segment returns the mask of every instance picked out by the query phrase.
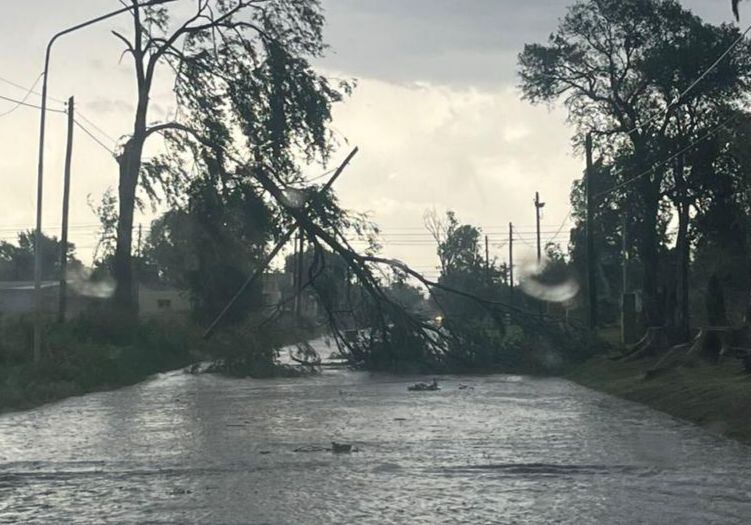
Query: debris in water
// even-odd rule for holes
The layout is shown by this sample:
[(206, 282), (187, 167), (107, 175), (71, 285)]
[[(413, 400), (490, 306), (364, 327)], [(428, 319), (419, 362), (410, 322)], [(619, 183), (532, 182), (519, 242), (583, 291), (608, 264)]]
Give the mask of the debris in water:
[(436, 379), (433, 379), (432, 383), (427, 383), (419, 382), (413, 385), (408, 387), (408, 391), (435, 391), (440, 390)]
[(352, 445), (350, 444), (346, 444), (334, 442), (332, 442), (332, 446), (331, 451), (335, 453), (347, 453), (352, 452)]
[(346, 444), (342, 443), (332, 442), (330, 448), (319, 446), (311, 446), (299, 447), (293, 451), (299, 453), (328, 452), (338, 453), (342, 453), (359, 452), (359, 449), (354, 447), (350, 444)]

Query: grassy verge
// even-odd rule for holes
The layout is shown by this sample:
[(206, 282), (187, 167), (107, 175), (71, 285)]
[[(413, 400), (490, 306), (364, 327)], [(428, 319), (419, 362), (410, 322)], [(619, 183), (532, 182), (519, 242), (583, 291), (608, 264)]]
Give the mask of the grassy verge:
[(23, 409), (71, 396), (134, 384), (153, 374), (186, 366), (197, 358), (199, 350), (193, 342), (200, 338), (194, 329), (179, 323), (138, 322), (126, 324), (99, 317), (77, 319), (65, 325), (49, 325), (45, 331), (45, 340), (42, 359), (36, 363), (31, 360), (31, 326), (27, 319), (2, 323), (0, 344), (0, 410)]
[(240, 327), (222, 330), (208, 343), (202, 340), (202, 329), (189, 323), (172, 321), (135, 321), (127, 323), (117, 318), (102, 314), (75, 319), (64, 325), (56, 324), (47, 326), (42, 359), (36, 363), (31, 360), (31, 323), (29, 319), (6, 321), (0, 325), (0, 411), (25, 409), (67, 397), (135, 384), (157, 373), (186, 367), (199, 361), (215, 360), (218, 364), (213, 371), (237, 377), (271, 377), (299, 375), (299, 371), (274, 363), (275, 348), (305, 339), (309, 334), (301, 330), (266, 330), (262, 332)]
[(747, 443), (751, 443), (751, 376), (746, 373), (738, 360), (728, 359), (717, 365), (678, 366), (654, 378), (644, 380), (644, 372), (656, 362), (648, 359), (629, 363), (615, 362), (597, 356), (572, 370), (567, 377), (585, 386), (644, 404), (679, 418), (694, 422), (714, 432), (720, 433)]

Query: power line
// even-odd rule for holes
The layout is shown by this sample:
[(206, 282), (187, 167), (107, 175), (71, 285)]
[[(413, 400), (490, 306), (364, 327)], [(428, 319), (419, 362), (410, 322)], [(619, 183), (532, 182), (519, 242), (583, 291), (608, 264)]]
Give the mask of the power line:
[(670, 110), (675, 106), (700, 83), (735, 49), (740, 42), (742, 42), (751, 29), (750, 24), (731, 45), (706, 69), (683, 91), (679, 94), (677, 98), (668, 105), (664, 112), (655, 115), (643, 123), (635, 126), (625, 133), (630, 135), (639, 129), (648, 125), (660, 118), (667, 116)]
[[(738, 117), (730, 117), (717, 125), (700, 138), (680, 150), (676, 153), (661, 161), (657, 162), (639, 174), (624, 181), (606, 190), (597, 193), (593, 196), (596, 198), (610, 193), (628, 185), (643, 177), (652, 173), (655, 168), (664, 165), (690, 150), (705, 140), (712, 136), (729, 122)], [(620, 175), (624, 170), (620, 170), (614, 175)]]
[(0, 114), (0, 118), (6, 116), (14, 112), (20, 107), (25, 104), (28, 98), (31, 94), (36, 86), (43, 75), (41, 73), (35, 81), (31, 88), (28, 89), (25, 94), (21, 101), (17, 102), (15, 106), (8, 110)]
[[(0, 99), (17, 104), (17, 105), (22, 106), (29, 107), (41, 110), (41, 106), (13, 98), (2, 95), (0, 95)], [(66, 114), (65, 110), (47, 107), (46, 111), (55, 113), (59, 113)]]
[(84, 115), (78, 108), (76, 111), (77, 116), (79, 117), (102, 135), (110, 140), (116, 144), (118, 141), (91, 120)]
[(566, 224), (571, 217), (573, 213), (573, 210), (570, 210), (562, 222), (559, 228), (555, 234), (550, 238), (546, 241), (546, 245), (551, 243), (555, 241), (561, 233), (563, 230)]
[(116, 157), (115, 153), (110, 147), (105, 144), (99, 139), (91, 132), (76, 119), (74, 121), (77, 126), (82, 130), (93, 140), (104, 149), (108, 152), (114, 157)]
[[(8, 79), (0, 76), (0, 81), (5, 83), (9, 85), (25, 91), (25, 90), (29, 89), (27, 87), (15, 82)], [(56, 98), (48, 94), (49, 99), (62, 104), (66, 104), (67, 101)], [(39, 91), (34, 91), (32, 86), (32, 89), (28, 90), (33, 94), (41, 97), (42, 95)], [(39, 79), (43, 76), (43, 73), (40, 73)], [(38, 78), (36, 83), (35, 81), (35, 86), (38, 81)]]
[[(0, 81), (17, 88), (26, 91), (25, 95), (21, 101), (15, 99), (10, 97), (0, 96), (4, 100), (14, 102), (18, 105), (7, 112), (0, 115), (1, 117), (16, 110), (20, 105), (41, 109), (41, 106), (26, 102), (28, 97), (32, 94), (42, 97), (42, 94), (34, 90), (39, 81), (43, 76), (43, 72), (37, 78), (32, 86), (29, 88), (0, 76)], [(75, 114), (79, 117), (102, 135), (116, 144), (117, 140), (81, 112), (78, 108)], [(56, 102), (63, 104), (67, 104), (67, 102), (47, 94), (47, 98)], [(48, 111), (65, 113), (65, 110), (60, 110), (47, 108)]]

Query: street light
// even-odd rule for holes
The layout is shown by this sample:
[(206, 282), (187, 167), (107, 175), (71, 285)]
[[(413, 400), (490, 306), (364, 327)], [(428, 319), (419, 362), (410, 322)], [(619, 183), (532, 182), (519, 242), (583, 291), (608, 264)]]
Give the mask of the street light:
[(139, 7), (146, 7), (173, 2), (177, 0), (152, 0), (139, 4), (130, 5), (78, 24), (59, 32), (52, 37), (48, 43), (46, 50), (43, 79), (39, 141), (37, 191), (36, 226), (34, 246), (34, 296), (35, 316), (33, 346), (34, 360), (38, 361), (41, 355), (42, 296), (41, 291), (42, 263), (41, 251), (42, 237), (43, 174), (44, 162), (44, 147), (48, 78), (48, 74), (51, 51), (53, 45), (57, 39), (65, 35)]

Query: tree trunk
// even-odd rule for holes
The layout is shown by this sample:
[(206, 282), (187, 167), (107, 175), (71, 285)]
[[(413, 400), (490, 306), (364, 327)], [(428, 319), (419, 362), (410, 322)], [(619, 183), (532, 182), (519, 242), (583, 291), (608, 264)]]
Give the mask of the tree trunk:
[(122, 155), (118, 158), (119, 168), (119, 175), (118, 198), (119, 210), (117, 230), (117, 240), (113, 268), (113, 276), (116, 282), (116, 286), (114, 298), (116, 306), (128, 312), (137, 312), (137, 299), (135, 295), (135, 284), (133, 280), (132, 255), (132, 236), (134, 217), (135, 199), (143, 147), (143, 138), (134, 136), (126, 145)]
[(114, 298), (116, 307), (124, 313), (131, 314), (137, 313), (138, 301), (135, 293), (136, 289), (133, 278), (132, 255), (132, 238), (136, 193), (142, 161), (143, 148), (147, 135), (147, 116), (149, 97), (150, 83), (139, 74), (138, 100), (133, 133), (131, 137), (125, 145), (122, 154), (118, 157), (119, 171), (119, 184), (118, 188), (119, 208), (116, 249), (113, 267), (113, 276), (116, 282)]

